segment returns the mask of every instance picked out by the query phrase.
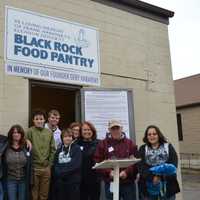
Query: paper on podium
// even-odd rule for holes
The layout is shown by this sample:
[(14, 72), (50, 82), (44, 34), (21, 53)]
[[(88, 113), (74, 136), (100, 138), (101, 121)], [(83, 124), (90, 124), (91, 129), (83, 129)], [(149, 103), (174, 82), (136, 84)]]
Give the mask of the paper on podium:
[(114, 168), (117, 164), (119, 167), (120, 168), (125, 168), (136, 163), (140, 161), (140, 159), (132, 158), (134, 159), (115, 159), (105, 160), (99, 163), (96, 163), (93, 167), (93, 169), (99, 169)]

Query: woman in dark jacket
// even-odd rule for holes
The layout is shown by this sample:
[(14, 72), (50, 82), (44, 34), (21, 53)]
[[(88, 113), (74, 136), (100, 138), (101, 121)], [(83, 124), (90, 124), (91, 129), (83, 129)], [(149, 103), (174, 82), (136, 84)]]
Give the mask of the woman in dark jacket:
[(89, 122), (85, 122), (81, 124), (80, 134), (80, 139), (78, 143), (82, 151), (83, 158), (82, 167), (82, 172), (81, 191), (81, 200), (98, 200), (100, 197), (100, 179), (96, 171), (97, 170), (92, 169), (93, 165), (94, 167), (95, 162), (93, 158), (95, 153), (98, 142), (95, 127)]
[(165, 163), (172, 164), (177, 168), (178, 162), (177, 154), (172, 144), (168, 143), (166, 139), (161, 132), (157, 126), (151, 125), (147, 127), (143, 140), (145, 144), (140, 147), (139, 153), (141, 160), (139, 164), (140, 182), (140, 191), (142, 199), (149, 200), (175, 200), (175, 194), (180, 192), (179, 186), (177, 181), (176, 174), (172, 175), (159, 175), (151, 173), (149, 169), (152, 167), (161, 165)]
[(8, 146), (4, 154), (4, 158), (3, 162), (4, 168), (4, 174), (6, 182), (6, 185), (8, 200), (26, 200), (30, 199), (31, 174), (31, 153), (26, 147), (26, 143), (25, 136), (23, 128), (19, 125), (15, 125), (10, 128), (10, 129), (8, 133)]

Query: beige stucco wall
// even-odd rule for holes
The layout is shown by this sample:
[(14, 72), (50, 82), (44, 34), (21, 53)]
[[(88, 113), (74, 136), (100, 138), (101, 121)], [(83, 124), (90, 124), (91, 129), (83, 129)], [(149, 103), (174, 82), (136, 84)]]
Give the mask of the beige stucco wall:
[(166, 136), (173, 144), (179, 153), (176, 122), (176, 115), (173, 84), (171, 68), (168, 35), (167, 25), (145, 18), (135, 15), (131, 13), (95, 2), (87, 0), (50, 0), (46, 1), (32, 0), (0, 0), (0, 84), (0, 133), (6, 133), (9, 127), (15, 123), (19, 123), (26, 127), (28, 126), (29, 98), (28, 91), (28, 80), (21, 77), (8, 76), (4, 73), (3, 46), (5, 5), (21, 8), (72, 21), (88, 25), (93, 26), (99, 29), (100, 36), (101, 78), (101, 87), (132, 88), (134, 93), (134, 112), (137, 143), (141, 144), (144, 131), (148, 124), (157, 124)]
[[(167, 25), (135, 15), (131, 13), (88, 0), (78, 0), (58, 1), (52, 0), (44, 1), (30, 0), (26, 1), (20, 0), (3, 0), (0, 4), (1, 13), (0, 18), (1, 31), (0, 36), (2, 42), (4, 34), (4, 19), (5, 5), (21, 8), (38, 12), (51, 16), (53, 16), (96, 27), (100, 30), (100, 43), (101, 71), (103, 74), (101, 77), (102, 87), (124, 87), (133, 88), (134, 92), (136, 129), (137, 133), (138, 141), (141, 141), (141, 135), (148, 124), (155, 123), (160, 126), (163, 131), (176, 146), (177, 142), (174, 95), (171, 68), (168, 36)], [(3, 41), (0, 45), (1, 80), (1, 92), (0, 101), (2, 117), (1, 130), (6, 131), (9, 125), (17, 121), (23, 122), (23, 125), (27, 126), (28, 106), (28, 80), (20, 77), (9, 76), (4, 74), (3, 49)], [(124, 76), (124, 78), (120, 78), (114, 75)], [(114, 76), (107, 75), (104, 73), (113, 74)], [(144, 79), (144, 81), (136, 79)]]
[(196, 107), (191, 107), (179, 109), (177, 109), (177, 113), (181, 113), (182, 123), (183, 141), (180, 141), (180, 152), (183, 153), (190, 153), (199, 154), (200, 150), (200, 145), (199, 147), (200, 141), (200, 106), (194, 106)]

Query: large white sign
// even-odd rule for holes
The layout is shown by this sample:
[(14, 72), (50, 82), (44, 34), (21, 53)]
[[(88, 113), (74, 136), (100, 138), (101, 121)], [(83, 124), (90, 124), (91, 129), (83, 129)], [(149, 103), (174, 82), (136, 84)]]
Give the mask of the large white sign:
[(98, 91), (85, 91), (85, 120), (88, 121), (92, 122), (95, 126), (97, 130), (97, 131), (98, 138), (102, 139), (105, 138), (106, 134), (108, 131), (108, 121), (113, 119), (121, 121), (123, 126), (123, 130), (126, 134), (127, 137), (129, 137), (129, 123), (128, 104), (128, 100), (127, 91), (100, 91), (96, 90)]
[(61, 19), (55, 18), (24, 10), (8, 7), (6, 7), (6, 19), (5, 26), (6, 24), (5, 41), (5, 50), (6, 72), (10, 74), (41, 79), (78, 84), (95, 85), (100, 85), (99, 47), (99, 43), (98, 32), (95, 28), (79, 24), (66, 21)]

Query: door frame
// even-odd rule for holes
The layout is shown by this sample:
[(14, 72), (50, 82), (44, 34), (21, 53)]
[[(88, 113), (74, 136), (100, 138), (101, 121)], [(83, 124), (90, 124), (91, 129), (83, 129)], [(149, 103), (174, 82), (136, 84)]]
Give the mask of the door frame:
[(81, 92), (82, 86), (78, 85), (74, 85), (52, 82), (37, 80), (29, 79), (29, 91), (28, 95), (29, 95), (28, 99), (29, 105), (29, 126), (30, 126), (32, 122), (32, 115), (31, 117), (32, 109), (31, 107), (32, 103), (31, 97), (33, 84), (34, 85), (41, 86), (49, 88), (57, 88), (70, 91), (74, 91), (76, 92), (75, 103), (75, 118), (79, 120), (82, 120), (78, 117), (81, 116), (81, 105), (79, 104), (80, 100), (76, 99), (80, 97), (79, 93)]

